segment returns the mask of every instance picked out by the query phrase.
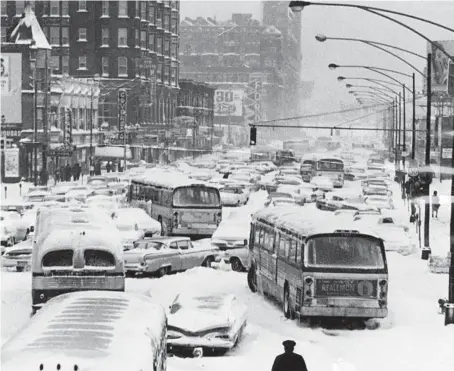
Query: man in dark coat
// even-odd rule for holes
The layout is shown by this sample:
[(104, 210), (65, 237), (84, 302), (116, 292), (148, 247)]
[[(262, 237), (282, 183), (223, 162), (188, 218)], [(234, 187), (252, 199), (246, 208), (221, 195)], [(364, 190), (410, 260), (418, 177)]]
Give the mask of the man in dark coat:
[(70, 164), (68, 163), (65, 168), (65, 175), (66, 173), (65, 180), (67, 181), (71, 181), (72, 173)]
[(285, 352), (277, 356), (272, 367), (272, 371), (307, 371), (307, 368), (304, 359), (300, 354), (294, 353), (294, 348), (296, 344), (293, 340), (285, 340), (283, 344)]

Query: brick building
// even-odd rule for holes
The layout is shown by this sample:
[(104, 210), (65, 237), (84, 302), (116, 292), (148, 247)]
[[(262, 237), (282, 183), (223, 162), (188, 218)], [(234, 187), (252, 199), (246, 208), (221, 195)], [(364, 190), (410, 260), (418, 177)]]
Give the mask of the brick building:
[[(51, 63), (54, 75), (67, 75), (77, 78), (92, 78), (99, 74), (100, 90), (100, 102), (99, 123), (107, 122), (111, 126), (117, 126), (117, 93), (119, 86), (129, 90), (128, 111), (128, 121), (132, 123), (154, 123), (158, 126), (174, 116), (178, 92), (179, 63), (178, 59), (179, 1), (35, 1), (31, 3), (37, 18), (52, 47)], [(6, 40), (8, 30), (20, 16), (27, 2), (23, 1), (1, 1), (1, 16), (2, 40)]]

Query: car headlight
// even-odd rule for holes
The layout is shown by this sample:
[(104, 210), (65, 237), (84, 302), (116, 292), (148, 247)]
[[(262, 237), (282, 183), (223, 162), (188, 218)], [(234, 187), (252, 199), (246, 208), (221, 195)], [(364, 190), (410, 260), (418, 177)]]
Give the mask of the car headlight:
[(210, 339), (217, 339), (228, 340), (230, 339), (230, 335), (228, 333), (218, 332), (212, 332), (214, 333), (210, 333), (206, 335), (205, 334), (205, 338)]

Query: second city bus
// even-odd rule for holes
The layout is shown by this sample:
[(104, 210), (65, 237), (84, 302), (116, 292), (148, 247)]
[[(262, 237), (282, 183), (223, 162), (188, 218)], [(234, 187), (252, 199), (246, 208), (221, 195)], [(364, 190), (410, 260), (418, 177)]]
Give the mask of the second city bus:
[(380, 238), (368, 233), (363, 233), (350, 229), (337, 229), (335, 221), (321, 225), (302, 215), (300, 207), (278, 207), (260, 211), (254, 215), (251, 225), (248, 264), (248, 285), (252, 291), (275, 298), (282, 306), (285, 318), (293, 318), (297, 315), (301, 318), (326, 317), (359, 319), (365, 321), (372, 318), (383, 318), (387, 316), (388, 271), (384, 243)]
[(344, 185), (344, 162), (339, 158), (331, 156), (325, 156), (327, 155), (318, 157), (316, 165), (316, 174), (319, 176), (324, 176), (330, 178), (335, 188), (342, 188)]

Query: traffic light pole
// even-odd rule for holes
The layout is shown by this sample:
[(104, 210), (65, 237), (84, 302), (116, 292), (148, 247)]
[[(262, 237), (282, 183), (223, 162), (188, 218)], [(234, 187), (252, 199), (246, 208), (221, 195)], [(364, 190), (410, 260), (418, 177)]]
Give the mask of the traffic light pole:
[(37, 180), (38, 158), (37, 137), (37, 130), (38, 126), (37, 117), (37, 104), (38, 88), (36, 79), (37, 73), (36, 74), (36, 69), (35, 67), (34, 74), (34, 125), (33, 146), (33, 178), (34, 186), (37, 186)]

